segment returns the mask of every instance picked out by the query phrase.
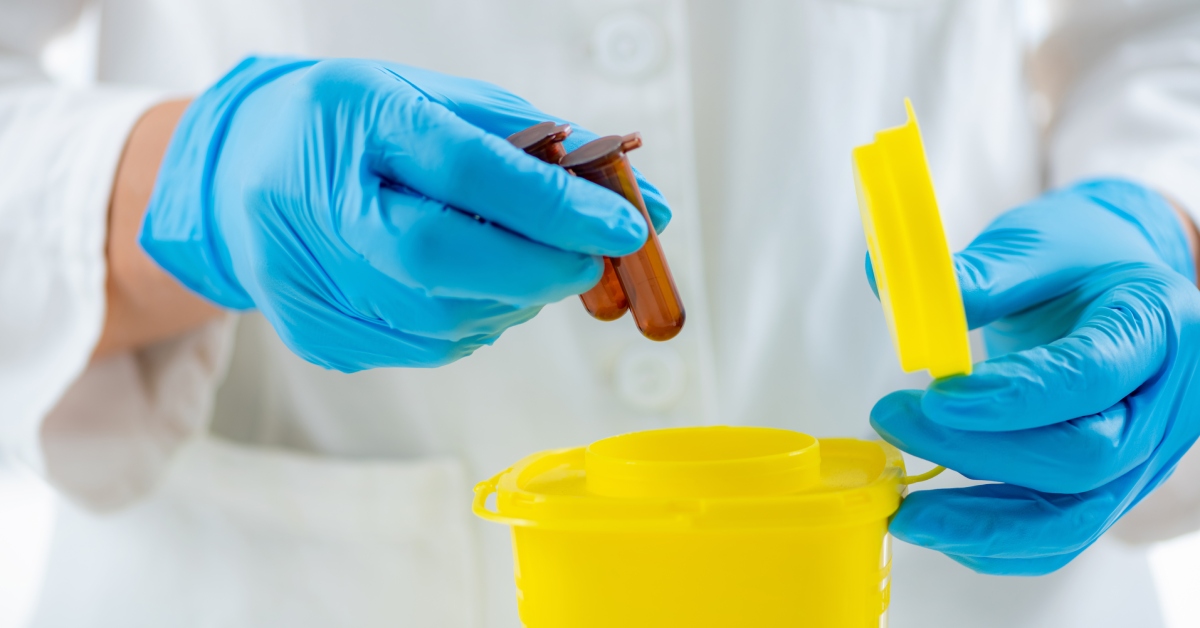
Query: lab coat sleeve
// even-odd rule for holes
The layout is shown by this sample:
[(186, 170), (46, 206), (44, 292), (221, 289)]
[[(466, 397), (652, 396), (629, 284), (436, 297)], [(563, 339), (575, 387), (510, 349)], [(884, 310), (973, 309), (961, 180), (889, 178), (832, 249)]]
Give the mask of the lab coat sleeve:
[[(1050, 184), (1060, 186), (1085, 177), (1115, 175), (1135, 179), (1170, 196), (1200, 222), (1200, 4), (1192, 0), (1083, 0), (1053, 4), (1055, 11), (1050, 17), (1058, 24), (1035, 54), (1032, 74), (1054, 115), (1047, 134)], [(1200, 447), (1193, 447), (1167, 482), (1134, 509), (1112, 530), (1119, 538), (1135, 542), (1152, 542), (1200, 529)]]
[(228, 320), (142, 352), (88, 364), (102, 328), (105, 308), (105, 251), (108, 208), (113, 176), (127, 136), (139, 117), (164, 95), (148, 90), (108, 87), (74, 89), (56, 85), (40, 70), (39, 54), (51, 36), (70, 24), (82, 9), (80, 0), (19, 0), (0, 4), (0, 393), (0, 457), (29, 464), (79, 502), (101, 509), (125, 503), (149, 489), (172, 450), (203, 423), (221, 367), (221, 352), (228, 343)]
[(1052, 33), (1035, 56), (1034, 74), (1055, 113), (1048, 137), (1050, 182), (1057, 187), (1090, 176), (1118, 175), (1132, 178), (1169, 195), (1200, 219), (1200, 4), (1192, 0), (1088, 0), (1058, 4), (1062, 28)]

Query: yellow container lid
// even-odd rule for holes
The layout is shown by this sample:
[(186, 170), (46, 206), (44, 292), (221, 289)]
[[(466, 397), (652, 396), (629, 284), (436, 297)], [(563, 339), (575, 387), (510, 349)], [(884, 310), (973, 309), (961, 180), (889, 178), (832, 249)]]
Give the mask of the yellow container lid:
[[(678, 428), (637, 432), (600, 440), (586, 447), (548, 451), (532, 455), (477, 487), (474, 513), (485, 519), (515, 526), (576, 530), (675, 530), (847, 525), (886, 518), (896, 511), (907, 484), (922, 478), (907, 478), (900, 452), (884, 442), (850, 439), (819, 439), (797, 432), (775, 428), (718, 426)], [(486, 499), (496, 492), (495, 511), (486, 509)]]
[(941, 220), (919, 127), (910, 101), (905, 99), (908, 119), (904, 125), (878, 132), (873, 143), (858, 147), (853, 152), (856, 187), (862, 219), (881, 304), (903, 369), (907, 372), (926, 370), (935, 378), (971, 374), (972, 364), (965, 313), (949, 247)]

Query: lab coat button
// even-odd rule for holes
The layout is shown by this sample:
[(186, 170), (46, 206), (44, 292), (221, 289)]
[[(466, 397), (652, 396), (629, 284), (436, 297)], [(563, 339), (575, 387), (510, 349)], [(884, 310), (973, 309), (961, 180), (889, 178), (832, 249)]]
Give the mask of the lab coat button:
[(683, 394), (686, 382), (686, 367), (682, 358), (673, 348), (659, 345), (637, 347), (627, 351), (619, 358), (615, 371), (614, 383), (618, 394), (624, 401), (635, 408), (645, 411), (661, 411), (670, 408)]
[(592, 53), (596, 64), (603, 73), (615, 78), (630, 79), (641, 77), (658, 68), (665, 55), (665, 38), (660, 26), (650, 18), (640, 13), (631, 12), (612, 15), (602, 20), (596, 27), (592, 36)]

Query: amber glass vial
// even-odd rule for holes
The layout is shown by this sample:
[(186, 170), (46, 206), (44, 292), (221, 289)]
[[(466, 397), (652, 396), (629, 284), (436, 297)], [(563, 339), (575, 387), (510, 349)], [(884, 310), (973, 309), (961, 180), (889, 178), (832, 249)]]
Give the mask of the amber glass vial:
[(638, 327), (644, 336), (654, 341), (665, 341), (674, 337), (681, 331), (685, 321), (685, 312), (662, 249), (626, 153), (643, 145), (641, 136), (635, 133), (623, 137), (610, 136), (597, 139), (569, 153), (559, 164), (577, 175), (622, 195), (640, 211), (650, 227), (647, 241), (639, 251), (613, 260), (613, 265)]
[[(528, 154), (548, 163), (557, 165), (567, 153), (562, 143), (570, 134), (572, 130), (569, 125), (547, 121), (535, 125), (509, 136), (508, 141)], [(628, 301), (618, 279), (611, 258), (603, 258), (604, 268), (602, 276), (598, 284), (580, 296), (585, 308), (594, 318), (604, 321), (611, 321), (621, 318), (628, 308)]]

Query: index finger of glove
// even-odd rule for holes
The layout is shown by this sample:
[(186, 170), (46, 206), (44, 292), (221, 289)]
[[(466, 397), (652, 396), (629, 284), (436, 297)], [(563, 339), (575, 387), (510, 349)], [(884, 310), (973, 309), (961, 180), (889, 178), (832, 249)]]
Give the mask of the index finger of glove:
[(1136, 271), (1116, 274), (1110, 279), (1118, 286), (1095, 302), (1069, 335), (1048, 344), (994, 358), (977, 365), (972, 375), (944, 379), (932, 383), (922, 401), (922, 409), (932, 421), (955, 429), (982, 431), (1012, 431), (1044, 426), (1101, 412), (1133, 392), (1161, 368), (1167, 355), (1167, 306), (1161, 301), (1155, 277), (1138, 277)]
[(953, 469), (973, 479), (1011, 483), (1050, 493), (1075, 493), (1095, 489), (1126, 473), (1149, 458), (1162, 438), (1162, 426), (1150, 421), (1138, 421), (1130, 403), (1123, 401), (1099, 413), (1044, 427), (1006, 432), (985, 432), (960, 430), (943, 426), (928, 419), (920, 409), (920, 391), (900, 391), (884, 397), (871, 409), (871, 425), (885, 440), (906, 452)]
[(570, 175), (564, 169), (534, 160), (501, 138), (467, 122), (443, 106), (430, 101), (394, 72), (385, 79), (375, 78), (385, 95), (379, 99), (368, 141), (369, 163), (383, 176), (437, 200), (492, 221), (526, 237), (560, 249), (597, 255), (619, 256), (635, 252), (644, 242), (649, 229), (639, 211), (619, 195)]
[[(673, 217), (673, 212), (661, 191), (636, 168), (633, 168), (635, 177), (654, 228), (658, 233), (663, 232)], [(600, 136), (586, 129), (572, 123), (573, 132), (564, 143), (565, 150), (572, 151)], [(555, 119), (556, 123), (563, 121)]]
[[(1047, 301), (1072, 290), (1096, 268), (1113, 262), (1112, 254), (1088, 239), (1095, 233), (1126, 231), (1129, 225), (1114, 213), (1095, 211), (1088, 200), (1065, 194), (1057, 194), (1009, 211), (998, 218), (962, 251), (953, 257), (969, 326), (973, 329)], [(1089, 230), (1068, 228), (1072, 224), (1088, 224)]]
[[(598, 138), (597, 134), (576, 124), (540, 111), (526, 100), (496, 85), (482, 81), (456, 77), (452, 79), (425, 69), (393, 64), (398, 74), (413, 79), (408, 82), (435, 103), (443, 105), (467, 122), (494, 135), (506, 137), (531, 126), (546, 121), (571, 124), (573, 132), (564, 142), (564, 149), (570, 151)], [(634, 171), (655, 230), (661, 234), (671, 220), (672, 210), (661, 192), (636, 169)]]
[(377, 199), (364, 203), (363, 210), (342, 229), (346, 241), (374, 267), (405, 285), (423, 290), (429, 296), (473, 299), (488, 299), (524, 307), (546, 304), (586, 291), (599, 280), (603, 265), (598, 257), (553, 248), (479, 221), (435, 201), (405, 192), (385, 188), (380, 190)]
[(947, 556), (953, 560), (977, 573), (989, 575), (1016, 576), (1039, 576), (1052, 573), (1068, 564), (1085, 550), (1078, 550), (1070, 553), (1032, 558), (998, 558), (971, 556), (948, 553)]

